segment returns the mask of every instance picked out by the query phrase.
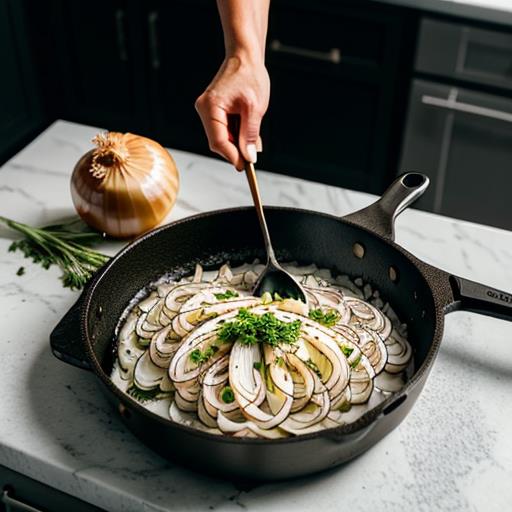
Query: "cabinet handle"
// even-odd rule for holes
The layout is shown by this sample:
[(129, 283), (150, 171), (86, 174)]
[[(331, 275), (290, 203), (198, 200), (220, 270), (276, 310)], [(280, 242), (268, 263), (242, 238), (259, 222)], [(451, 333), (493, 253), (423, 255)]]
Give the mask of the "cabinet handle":
[(333, 48), (328, 51), (323, 52), (300, 47), (282, 44), (279, 40), (275, 39), (270, 42), (270, 49), (276, 53), (281, 53), (303, 57), (315, 60), (325, 61), (337, 64), (341, 62), (341, 52), (339, 48)]
[(158, 23), (158, 12), (154, 10), (148, 14), (149, 45), (151, 56), (151, 64), (154, 70), (158, 70), (160, 67), (159, 47), (157, 25)]
[(128, 56), (126, 44), (126, 40), (125, 25), (124, 21), (125, 17), (125, 13), (123, 9), (120, 8), (115, 10), (115, 20), (116, 24), (117, 40), (119, 56), (120, 60), (124, 62), (128, 61)]
[(40, 509), (36, 508), (21, 501), (13, 497), (9, 493), (9, 488), (4, 488), (0, 500), (5, 506), (5, 512), (44, 512)]
[(490, 118), (507, 122), (512, 123), (512, 113), (502, 111), (479, 106), (454, 100), (435, 97), (427, 95), (423, 95), (421, 100), (423, 104), (460, 112), (466, 113), (482, 117)]

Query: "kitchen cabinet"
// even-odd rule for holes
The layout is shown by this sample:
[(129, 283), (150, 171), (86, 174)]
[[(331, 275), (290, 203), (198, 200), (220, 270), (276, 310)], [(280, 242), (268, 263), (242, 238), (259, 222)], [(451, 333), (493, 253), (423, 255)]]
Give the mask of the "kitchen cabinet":
[(67, 512), (71, 511), (76, 512), (102, 512), (102, 509), (96, 507), (21, 474), (4, 466), (0, 465), (0, 512)]
[[(509, 206), (512, 177), (510, 170), (512, 159), (512, 90), (512, 34), (498, 30), (494, 31), (425, 18), (422, 25), (416, 63), (418, 78), (414, 80), (410, 99), (400, 167), (402, 171), (420, 171), (429, 175), (432, 183), (428, 191), (417, 203), (418, 207), (437, 213), (512, 230), (512, 217)], [(440, 41), (443, 42), (444, 54), (439, 58)]]
[(32, 66), (32, 59), (27, 42), (27, 29), (25, 22), (23, 6), (14, 0), (0, 0), (0, 61), (2, 65), (2, 78), (0, 82), (0, 162), (6, 159), (26, 144), (35, 131), (44, 125), (44, 119)]
[(189, 0), (181, 2), (158, 1), (150, 4), (145, 16), (149, 57), (151, 110), (152, 131), (157, 139), (166, 146), (208, 154), (208, 144), (201, 123), (194, 106), (196, 98), (200, 95), (212, 79), (224, 57), (224, 47), (222, 30), (215, 2), (205, 2)]
[(400, 81), (401, 74), (408, 66), (409, 59), (403, 45), (409, 39), (405, 25), (406, 15), (400, 11), (371, 9), (354, 2), (345, 2), (341, 5), (299, 2), (274, 2), (267, 46), (267, 62), (272, 84), (271, 103), (267, 118), (268, 131), (264, 143), (267, 168), (305, 178), (332, 184), (379, 193), (388, 184), (389, 176), (394, 173), (396, 140), (392, 137), (401, 117), (400, 100), (406, 89), (404, 81)]
[(149, 125), (147, 111), (145, 74), (146, 58), (145, 46), (139, 24), (140, 16), (140, 3), (127, 0), (91, 0), (85, 3), (54, 0), (47, 4), (51, 12), (49, 23), (55, 36), (56, 62), (51, 63), (57, 76), (47, 78), (51, 83), (55, 83), (59, 96), (55, 102), (58, 117), (101, 126), (109, 130), (147, 132)]
[[(395, 173), (403, 113), (403, 98), (407, 93), (409, 72), (412, 64), (415, 17), (410, 11), (360, 0), (332, 1), (300, 1), (274, 0), (271, 5), (267, 60), (272, 82), (271, 105), (262, 127), (264, 150), (258, 163), (262, 168), (333, 184), (376, 192), (382, 191)], [(150, 0), (93, 0), (87, 3), (49, 0), (49, 14), (37, 3), (29, 3), (36, 32), (45, 18), (55, 42), (55, 53), (50, 49), (40, 53), (41, 69), (54, 69), (45, 79), (47, 95), (53, 95), (52, 107), (57, 116), (114, 130), (126, 130), (151, 136), (166, 146), (211, 155), (194, 103), (216, 72), (224, 57), (223, 34), (215, 3), (208, 0)]]

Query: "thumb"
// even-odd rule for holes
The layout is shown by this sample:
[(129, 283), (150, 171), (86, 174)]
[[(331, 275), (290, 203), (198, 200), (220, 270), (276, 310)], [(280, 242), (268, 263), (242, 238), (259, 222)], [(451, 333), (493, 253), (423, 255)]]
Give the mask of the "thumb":
[(257, 160), (257, 148), (262, 117), (253, 108), (247, 108), (241, 113), (239, 141), (239, 149), (246, 160), (255, 164)]

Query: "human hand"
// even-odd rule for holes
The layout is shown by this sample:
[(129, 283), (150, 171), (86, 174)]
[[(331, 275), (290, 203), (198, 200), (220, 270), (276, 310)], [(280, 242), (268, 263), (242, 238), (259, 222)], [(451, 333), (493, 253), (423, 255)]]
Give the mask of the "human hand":
[[(244, 160), (256, 163), (258, 151), (262, 149), (261, 139), (259, 135), (261, 122), (268, 106), (270, 91), (270, 82), (268, 74), (263, 62), (254, 62), (239, 56), (231, 56), (226, 58), (213, 80), (202, 95), (196, 101), (195, 106), (203, 124), (209, 143), (210, 149), (224, 157), (235, 166), (237, 170), (244, 170)], [(228, 115), (240, 115), (240, 128), (238, 146), (230, 133), (228, 127)]]

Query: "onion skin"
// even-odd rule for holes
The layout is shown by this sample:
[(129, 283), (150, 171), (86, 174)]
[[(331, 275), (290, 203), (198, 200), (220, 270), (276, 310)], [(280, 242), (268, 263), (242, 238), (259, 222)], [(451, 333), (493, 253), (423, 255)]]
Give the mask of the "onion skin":
[(71, 180), (71, 194), (74, 205), (81, 218), (92, 227), (115, 238), (127, 238), (136, 236), (156, 226), (170, 211), (176, 200), (179, 184), (179, 175), (173, 158), (163, 147), (150, 139), (129, 133), (125, 134), (110, 132), (97, 136), (93, 141), (99, 146), (81, 157), (74, 169)]

